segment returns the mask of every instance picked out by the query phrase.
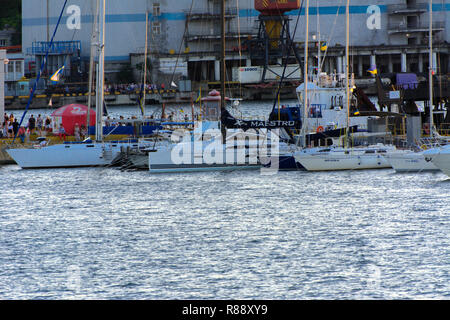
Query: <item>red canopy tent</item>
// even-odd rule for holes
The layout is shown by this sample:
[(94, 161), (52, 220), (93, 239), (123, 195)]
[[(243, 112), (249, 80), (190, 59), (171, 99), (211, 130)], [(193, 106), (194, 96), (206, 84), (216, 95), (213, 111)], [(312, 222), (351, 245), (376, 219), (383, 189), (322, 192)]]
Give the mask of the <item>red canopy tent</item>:
[[(84, 105), (78, 104), (70, 104), (61, 107), (54, 111), (51, 115), (53, 119), (54, 129), (57, 130), (57, 127), (54, 125), (63, 126), (67, 135), (73, 135), (75, 126), (77, 125), (81, 128), (82, 125), (86, 126), (87, 117), (87, 113), (88, 107)], [(96, 115), (95, 111), (91, 109), (90, 112), (90, 126), (94, 126), (96, 119)]]

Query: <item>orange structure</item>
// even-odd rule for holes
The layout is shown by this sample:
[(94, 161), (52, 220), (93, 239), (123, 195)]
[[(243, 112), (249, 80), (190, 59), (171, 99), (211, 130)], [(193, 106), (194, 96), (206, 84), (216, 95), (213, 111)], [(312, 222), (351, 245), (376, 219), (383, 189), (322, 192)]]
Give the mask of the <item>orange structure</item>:
[(254, 2), (256, 10), (260, 12), (264, 15), (279, 15), (284, 13), (288, 11), (295, 10), (300, 8), (300, 0), (255, 0)]

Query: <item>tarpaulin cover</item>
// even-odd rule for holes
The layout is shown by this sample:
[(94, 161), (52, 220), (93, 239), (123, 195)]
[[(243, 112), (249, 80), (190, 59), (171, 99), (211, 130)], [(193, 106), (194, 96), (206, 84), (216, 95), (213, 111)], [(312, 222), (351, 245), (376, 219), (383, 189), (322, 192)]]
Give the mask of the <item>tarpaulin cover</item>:
[[(77, 125), (81, 128), (82, 125), (86, 126), (87, 117), (87, 113), (88, 107), (84, 105), (78, 104), (70, 104), (61, 107), (54, 111), (51, 115), (53, 119), (63, 125), (63, 126), (67, 135), (73, 135), (75, 126)], [(90, 109), (90, 125), (95, 127), (96, 115), (95, 110)]]
[(396, 84), (404, 89), (416, 89), (418, 85), (418, 82), (416, 74), (410, 73), (397, 73), (396, 78)]

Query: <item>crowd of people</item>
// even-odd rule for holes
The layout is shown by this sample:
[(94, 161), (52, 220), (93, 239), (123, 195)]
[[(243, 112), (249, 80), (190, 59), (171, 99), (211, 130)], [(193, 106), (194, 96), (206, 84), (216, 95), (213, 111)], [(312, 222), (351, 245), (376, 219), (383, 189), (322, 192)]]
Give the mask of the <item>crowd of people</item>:
[(0, 124), (0, 137), (10, 138), (19, 137), (23, 143), (26, 135), (37, 133), (37, 134), (41, 135), (45, 132), (52, 132), (52, 119), (48, 116), (44, 117), (40, 114), (35, 118), (33, 114), (29, 117), (27, 122), (21, 126), (19, 120), (12, 114), (8, 115), (5, 111), (3, 119)]
[[(9, 116), (5, 111), (3, 119), (0, 123), (0, 138), (11, 138), (18, 137), (23, 143), (26, 138), (33, 134), (40, 136), (44, 136), (51, 133), (57, 136), (62, 140), (66, 140), (67, 134), (65, 129), (62, 124), (52, 123), (52, 117), (38, 114), (36, 118), (34, 114), (30, 115), (28, 119), (23, 121), (22, 125), (20, 125), (20, 119), (15, 116), (11, 113)], [(170, 111), (159, 116), (154, 117), (154, 115), (146, 116), (145, 118), (149, 123), (170, 122), (187, 122), (192, 121), (190, 113), (180, 109), (180, 112)], [(118, 118), (107, 116), (105, 120), (105, 126), (121, 126), (132, 125), (138, 117), (134, 116), (125, 119), (122, 115)], [(76, 141), (81, 141), (88, 136), (87, 126), (83, 125), (75, 124), (73, 135)]]
[[(45, 93), (49, 95), (56, 94), (70, 94), (74, 93), (79, 94), (84, 94), (88, 93), (88, 86), (69, 87), (68, 85), (61, 84), (59, 85), (54, 85), (46, 89)], [(141, 85), (134, 83), (127, 84), (105, 84), (105, 93), (113, 94), (117, 92), (121, 94), (129, 94), (139, 92), (141, 91)], [(167, 86), (163, 83), (159, 85), (153, 84), (146, 84), (145, 87), (146, 91), (155, 90), (165, 90)]]
[[(134, 93), (141, 90), (141, 85), (134, 83), (130, 83), (132, 84), (109, 84), (105, 86), (105, 92), (112, 94), (116, 92), (121, 92), (119, 93), (125, 94)], [(146, 90), (159, 90), (159, 89), (163, 90), (165, 89), (165, 85), (164, 83), (159, 86), (155, 84), (146, 84), (145, 87)]]

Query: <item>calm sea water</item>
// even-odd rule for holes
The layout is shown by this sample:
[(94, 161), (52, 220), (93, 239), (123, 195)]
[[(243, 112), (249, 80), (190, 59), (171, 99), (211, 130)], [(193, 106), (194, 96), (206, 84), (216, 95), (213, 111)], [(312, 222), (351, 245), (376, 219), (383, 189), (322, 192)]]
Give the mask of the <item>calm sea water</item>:
[[(424, 299), (450, 299), (450, 179), (443, 173), (397, 174), (391, 169), (341, 172), (283, 172), (268, 176), (257, 171), (247, 171), (149, 175), (147, 171), (127, 172), (111, 168), (24, 170), (14, 165), (0, 167), (0, 184), (2, 192), (0, 203), (0, 299)], [(248, 108), (258, 114), (250, 104)]]

